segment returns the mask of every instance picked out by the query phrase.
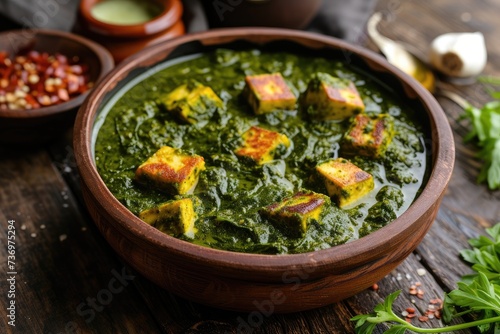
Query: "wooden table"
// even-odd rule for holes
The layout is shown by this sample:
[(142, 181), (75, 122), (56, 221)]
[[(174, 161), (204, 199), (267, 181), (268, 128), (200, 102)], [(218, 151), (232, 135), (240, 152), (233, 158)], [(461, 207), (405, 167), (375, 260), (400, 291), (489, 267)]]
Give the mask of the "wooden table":
[[(404, 290), (395, 305), (400, 310), (412, 305), (408, 289), (412, 282), (420, 281), (425, 292), (423, 300), (416, 298), (416, 307), (424, 311), (430, 298), (443, 297), (443, 291), (453, 289), (458, 278), (471, 269), (457, 257), (459, 250), (467, 247), (467, 239), (485, 233), (484, 229), (500, 219), (500, 191), (493, 192), (475, 182), (480, 164), (474, 157), (476, 147), (463, 144), (462, 139), (469, 129), (467, 122), (458, 120), (462, 110), (449, 100), (438, 97), (453, 127), (457, 149), (455, 171), (433, 227), (416, 251), (393, 272), (380, 282), (378, 291), (368, 290), (340, 303), (297, 314), (260, 316), (222, 311), (190, 302), (161, 289), (131, 270), (119, 259), (101, 236), (88, 215), (82, 200), (71, 144), (71, 132), (54, 144), (42, 148), (27, 150), (10, 150), (4, 147), (0, 148), (0, 224), (2, 228), (0, 258), (1, 270), (0, 319), (0, 333), (195, 333), (236, 333), (242, 322), (256, 326), (251, 329), (256, 333), (354, 333), (350, 318), (357, 314), (368, 312), (388, 294), (398, 289)], [(427, 51), (430, 41), (439, 34), (455, 31), (480, 31), (485, 33), (489, 59), (485, 74), (500, 76), (499, 20), (500, 2), (492, 0), (395, 1), (383, 0), (376, 5), (389, 18), (380, 25), (380, 30), (389, 37), (408, 43), (423, 52)], [(480, 84), (466, 86), (446, 86), (479, 107), (490, 98)], [(7, 277), (15, 270), (15, 327), (7, 326)], [(15, 226), (16, 240), (15, 269), (7, 268), (7, 232), (9, 221)], [(435, 325), (437, 320), (424, 323), (413, 322), (423, 326)], [(416, 273), (421, 267), (427, 271), (422, 277)], [(359, 42), (375, 49), (365, 38)]]

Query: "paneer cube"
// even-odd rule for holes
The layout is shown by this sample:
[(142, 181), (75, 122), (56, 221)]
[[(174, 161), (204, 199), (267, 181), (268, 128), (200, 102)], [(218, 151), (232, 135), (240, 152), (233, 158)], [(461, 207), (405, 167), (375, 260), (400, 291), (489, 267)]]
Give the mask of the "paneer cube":
[(262, 209), (260, 212), (262, 216), (267, 218), (279, 229), (285, 234), (294, 237), (299, 237), (305, 234), (309, 225), (313, 221), (319, 221), (321, 213), (325, 204), (329, 204), (331, 200), (327, 196), (309, 191), (304, 190), (296, 193), (292, 196), (281, 201), (270, 205)]
[(369, 156), (367, 157), (377, 158), (383, 156), (394, 135), (393, 124), (393, 117), (387, 114), (381, 114), (373, 116), (369, 116), (365, 114), (358, 114), (353, 119), (351, 126), (344, 136), (342, 143), (342, 151), (347, 154)]
[(218, 108), (224, 108), (224, 103), (223, 102), (210, 87), (202, 85), (198, 83), (193, 83), (191, 84), (184, 84), (178, 87), (164, 97), (161, 102), (168, 111), (174, 114), (180, 119), (185, 122), (192, 124), (202, 121), (209, 120), (213, 115), (217, 107)]
[(314, 120), (339, 120), (347, 118), (357, 113), (364, 111), (365, 107), (363, 102), (355, 86), (351, 81), (331, 76), (328, 73), (317, 73), (309, 83), (307, 88), (301, 98), (301, 105)]
[(179, 150), (168, 146), (163, 146), (155, 154), (137, 168), (135, 175), (136, 182), (173, 194), (184, 194), (191, 193), (198, 183), (199, 175), (205, 168), (204, 158), (197, 155), (186, 155)]
[(287, 85), (280, 73), (276, 73), (272, 74), (264, 74), (245, 77), (246, 84), (244, 91), (244, 95), (251, 106), (255, 114), (262, 114), (274, 111), (280, 109), (294, 109), (297, 100), (295, 96)]
[(165, 233), (176, 235), (184, 234), (192, 237), (196, 231), (194, 225), (196, 217), (193, 201), (191, 198), (185, 198), (183, 199), (170, 201), (149, 209), (143, 211), (139, 214), (139, 218), (154, 227)]
[(321, 178), (324, 180), (326, 189), (329, 196), (332, 197), (341, 208), (346, 206), (356, 201), (370, 192), (374, 187), (374, 180), (372, 176), (347, 160), (342, 158), (338, 158), (320, 164), (316, 166), (316, 170)]
[(235, 150), (235, 154), (241, 157), (249, 158), (259, 165), (266, 163), (274, 159), (275, 156), (290, 146), (290, 142), (287, 136), (283, 134), (258, 127), (253, 126), (242, 135), (243, 141), (243, 145)]

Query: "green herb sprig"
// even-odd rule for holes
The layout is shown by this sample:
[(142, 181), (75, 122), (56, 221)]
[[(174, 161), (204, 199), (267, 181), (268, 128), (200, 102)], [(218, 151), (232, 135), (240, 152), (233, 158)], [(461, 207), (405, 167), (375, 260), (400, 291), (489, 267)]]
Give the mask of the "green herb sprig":
[(480, 109), (474, 107), (470, 105), (465, 109), (465, 116), (470, 119), (473, 128), (464, 138), (465, 141), (476, 141), (480, 149), (477, 155), (484, 162), (478, 176), (478, 183), (487, 182), (490, 190), (500, 189), (500, 101), (493, 101), (486, 104)]
[[(500, 189), (500, 92), (489, 89), (489, 93), (495, 100), (485, 104), (482, 108), (478, 109), (467, 103), (464, 116), (470, 120), (472, 125), (472, 129), (464, 138), (465, 141), (475, 141), (480, 148), (480, 150), (477, 155), (484, 163), (481, 168), (478, 178), (478, 183), (487, 182), (490, 190)], [(487, 84), (500, 85), (500, 78), (484, 76), (479, 78), (480, 81)]]
[(391, 326), (384, 333), (389, 334), (403, 334), (407, 331), (412, 331), (418, 333), (440, 333), (475, 327), (482, 333), (500, 334), (500, 222), (493, 227), (486, 230), (492, 239), (483, 236), (468, 240), (473, 250), (464, 250), (460, 253), (466, 261), (472, 264), (472, 268), (476, 273), (465, 276), (457, 283), (458, 288), (445, 295), (443, 310), (443, 322), (448, 323), (454, 319), (468, 314), (472, 317), (473, 321), (437, 328), (422, 328), (412, 325), (396, 315), (393, 310), (393, 303), (402, 291), (397, 291), (387, 296), (383, 303), (378, 304), (374, 309), (373, 313), (355, 316), (350, 320), (356, 322), (355, 331), (359, 334), (372, 334), (377, 324), (385, 323)]

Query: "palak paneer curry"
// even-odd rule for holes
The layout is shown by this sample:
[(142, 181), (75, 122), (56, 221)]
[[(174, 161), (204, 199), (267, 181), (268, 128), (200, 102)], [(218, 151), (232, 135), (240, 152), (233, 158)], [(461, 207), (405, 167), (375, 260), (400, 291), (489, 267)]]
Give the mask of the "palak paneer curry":
[(108, 103), (105, 118), (100, 119), (95, 146), (95, 161), (100, 174), (114, 196), (139, 218), (163, 232), (199, 245), (238, 252), (274, 254), (299, 253), (323, 249), (355, 240), (386, 225), (402, 214), (415, 199), (426, 180), (428, 152), (424, 143), (427, 136), (415, 110), (373, 77), (342, 61), (283, 52), (219, 49), (212, 52), (191, 56), (166, 65), (160, 70), (136, 80), (132, 87), (124, 89), (119, 99)]

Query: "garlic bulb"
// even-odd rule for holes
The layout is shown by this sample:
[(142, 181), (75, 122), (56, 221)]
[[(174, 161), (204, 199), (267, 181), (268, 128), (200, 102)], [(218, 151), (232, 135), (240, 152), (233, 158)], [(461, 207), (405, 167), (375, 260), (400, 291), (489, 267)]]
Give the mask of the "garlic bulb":
[(479, 32), (473, 33), (449, 33), (441, 35), (434, 39), (431, 45), (430, 60), (431, 64), (439, 71), (447, 75), (455, 77), (470, 77), (480, 74), (486, 65), (487, 53), (483, 34)]

